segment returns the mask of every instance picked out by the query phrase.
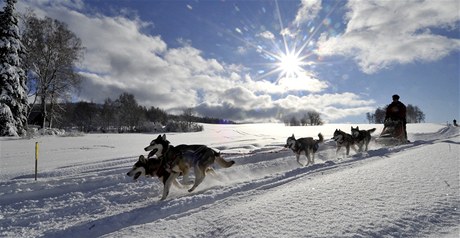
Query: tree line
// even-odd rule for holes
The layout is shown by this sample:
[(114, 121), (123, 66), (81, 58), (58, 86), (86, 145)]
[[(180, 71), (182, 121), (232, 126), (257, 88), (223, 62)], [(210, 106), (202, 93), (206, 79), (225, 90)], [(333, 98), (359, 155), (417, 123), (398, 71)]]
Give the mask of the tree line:
[[(169, 114), (164, 110), (160, 108), (152, 106), (148, 108), (144, 106), (139, 105), (133, 94), (124, 92), (117, 99), (106, 98), (103, 104), (82, 101), (75, 103), (63, 103), (58, 107), (62, 109), (62, 113), (56, 113), (55, 122), (55, 127), (70, 130), (75, 130), (85, 132), (122, 133), (127, 132), (183, 132), (200, 131), (204, 128), (197, 123), (229, 124), (234, 123), (233, 121), (207, 117), (199, 117), (194, 115), (192, 108), (184, 108), (182, 114), (178, 115)], [(40, 107), (35, 107), (29, 122), (31, 124), (35, 124), (43, 120)]]
[[(407, 123), (421, 123), (425, 121), (425, 115), (419, 107), (409, 104), (406, 106), (406, 119)], [(370, 112), (366, 113), (366, 117), (370, 124), (371, 123), (382, 124), (384, 123), (386, 114), (387, 106), (383, 106), (385, 107), (380, 107), (376, 109), (374, 113), (370, 113)]]
[(323, 125), (324, 123), (321, 117), (320, 113), (312, 110), (308, 111), (299, 119), (294, 115), (290, 117), (286, 117), (284, 120), (284, 124), (287, 126), (308, 126), (308, 125), (312, 126)]

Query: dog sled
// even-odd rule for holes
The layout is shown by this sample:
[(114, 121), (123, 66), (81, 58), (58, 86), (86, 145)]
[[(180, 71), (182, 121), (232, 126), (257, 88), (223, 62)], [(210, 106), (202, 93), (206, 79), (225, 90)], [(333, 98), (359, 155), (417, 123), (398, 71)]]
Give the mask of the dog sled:
[(380, 135), (376, 140), (376, 142), (381, 144), (388, 145), (394, 145), (403, 144), (407, 142), (407, 138), (406, 137), (404, 128), (403, 121), (399, 120), (395, 120), (387, 119), (384, 123), (384, 127)]

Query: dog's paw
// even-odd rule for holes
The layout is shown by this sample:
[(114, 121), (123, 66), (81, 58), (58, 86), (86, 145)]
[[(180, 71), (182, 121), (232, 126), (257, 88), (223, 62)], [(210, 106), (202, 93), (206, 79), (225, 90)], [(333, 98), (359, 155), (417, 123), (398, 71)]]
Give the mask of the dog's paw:
[(168, 193), (164, 193), (161, 198), (160, 201), (164, 201), (167, 197), (169, 193), (168, 191)]

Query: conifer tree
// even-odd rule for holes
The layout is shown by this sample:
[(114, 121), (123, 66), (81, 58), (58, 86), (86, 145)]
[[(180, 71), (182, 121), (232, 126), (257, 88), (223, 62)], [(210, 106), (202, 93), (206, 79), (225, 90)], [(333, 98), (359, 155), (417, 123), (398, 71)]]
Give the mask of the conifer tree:
[(21, 56), (25, 53), (20, 38), (17, 18), (14, 14), (16, 0), (6, 0), (6, 4), (2, 12), (0, 12), (0, 136), (20, 136), (25, 135), (27, 124), (27, 110), (28, 112), (26, 77), (25, 72), (22, 66), (22, 60)]

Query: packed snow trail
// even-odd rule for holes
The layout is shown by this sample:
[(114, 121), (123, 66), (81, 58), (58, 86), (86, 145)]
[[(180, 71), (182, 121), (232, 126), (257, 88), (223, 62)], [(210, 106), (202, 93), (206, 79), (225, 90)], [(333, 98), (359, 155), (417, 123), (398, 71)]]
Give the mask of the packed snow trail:
[[(15, 178), (0, 181), (0, 236), (11, 237), (25, 236), (68, 237), (76, 236), (91, 237), (105, 236), (110, 237), (138, 236), (145, 237), (157, 236), (196, 237), (236, 236), (261, 237), (272, 236), (313, 237), (354, 236), (358, 237), (387, 236), (422, 237), (454, 234), (458, 232), (459, 206), (458, 156), (460, 152), (459, 128), (443, 128), (435, 133), (410, 133), (413, 143), (394, 147), (381, 148), (376, 145), (369, 152), (354, 155), (346, 159), (336, 160), (334, 143), (326, 142), (317, 155), (316, 164), (308, 167), (299, 167), (291, 151), (281, 149), (282, 140), (262, 147), (250, 153), (241, 154), (235, 153), (226, 157), (236, 160), (237, 164), (229, 169), (217, 169), (218, 178), (207, 177), (194, 193), (174, 188), (166, 201), (158, 201), (163, 188), (156, 178), (145, 178), (135, 183), (124, 175), (138, 158), (131, 156), (82, 162), (47, 171), (38, 182), (34, 182), (31, 175), (22, 175)], [(239, 144), (222, 143), (222, 148), (230, 148), (233, 152)], [(245, 132), (242, 128), (237, 132), (249, 137), (255, 134)], [(252, 138), (254, 144), (265, 144)]]

